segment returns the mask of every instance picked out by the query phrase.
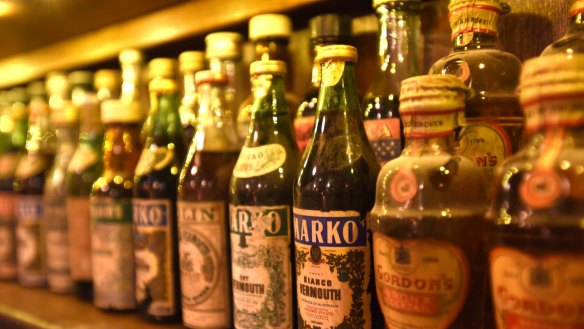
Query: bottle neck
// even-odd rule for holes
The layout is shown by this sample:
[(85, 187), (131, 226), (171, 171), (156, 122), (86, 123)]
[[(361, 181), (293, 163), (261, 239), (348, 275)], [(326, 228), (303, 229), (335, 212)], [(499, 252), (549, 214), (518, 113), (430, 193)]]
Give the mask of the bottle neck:
[(279, 38), (265, 38), (259, 39), (254, 41), (255, 49), (254, 61), (265, 60), (280, 60), (285, 62), (289, 62), (288, 46), (289, 40), (288, 38), (281, 37)]
[(342, 114), (348, 116), (360, 117), (360, 110), (356, 87), (355, 76), (354, 63), (341, 60), (331, 60), (321, 64), (322, 78), (318, 98), (319, 100), (317, 110), (320, 116), (326, 113)]
[(141, 73), (141, 66), (142, 66), (140, 62), (135, 62), (133, 63), (121, 63), (122, 75), (122, 80), (121, 93), (120, 97), (121, 101), (127, 104), (131, 103), (134, 101), (140, 101), (141, 97), (140, 95)]
[(103, 165), (106, 172), (123, 173), (126, 179), (134, 176), (134, 171), (142, 150), (140, 134), (140, 123), (108, 123), (106, 128), (103, 147), (104, 161)]
[(473, 49), (498, 48), (498, 27), (499, 17), (503, 10), (495, 7), (466, 5), (461, 7), (456, 8), (450, 11), (449, 16), (450, 23), (452, 30), (452, 38), (454, 51), (463, 51)]
[(405, 145), (401, 156), (418, 156), (431, 155), (450, 154), (454, 154), (455, 144), (455, 134), (453, 130), (440, 136), (419, 136), (405, 135)]
[(49, 110), (47, 101), (43, 98), (32, 99), (29, 105), (31, 114), (29, 119), (27, 137), (25, 147), (27, 153), (37, 153), (54, 154), (55, 150), (55, 136), (53, 131), (50, 126)]
[(153, 92), (150, 117), (150, 121), (152, 125), (152, 129), (149, 138), (150, 142), (156, 144), (162, 143), (165, 144), (178, 142), (179, 139), (182, 144), (184, 134), (182, 125), (178, 111), (179, 104), (177, 92), (172, 91), (162, 91), (158, 92)]
[(183, 72), (183, 94), (179, 108), (179, 112), (181, 120), (183, 127), (190, 125), (194, 125), (196, 117), (196, 110), (195, 108), (197, 100), (197, 95), (195, 79), (195, 72), (193, 71)]
[(197, 91), (199, 103), (198, 112), (198, 122), (200, 126), (210, 125), (214, 125), (220, 122), (228, 122), (232, 121), (232, 112), (226, 107), (225, 92), (225, 87), (221, 85), (207, 83), (203, 83), (197, 86)]
[(254, 146), (266, 144), (272, 135), (292, 139), (291, 124), (290, 118), (288, 114), (288, 106), (285, 96), (285, 85), (284, 78), (280, 76), (268, 74), (264, 74), (252, 78), (252, 83), (254, 96), (250, 129), (246, 142), (246, 146)]

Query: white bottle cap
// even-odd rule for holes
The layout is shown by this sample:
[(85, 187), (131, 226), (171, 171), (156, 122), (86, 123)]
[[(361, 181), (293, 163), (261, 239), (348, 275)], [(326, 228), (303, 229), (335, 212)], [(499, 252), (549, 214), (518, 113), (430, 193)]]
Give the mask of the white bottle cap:
[(292, 24), (290, 19), (288, 16), (279, 14), (263, 14), (252, 17), (249, 22), (249, 36), (250, 40), (255, 40), (268, 37), (282, 37), (287, 38), (291, 35), (292, 29)]
[(205, 40), (206, 46), (206, 58), (208, 59), (212, 58), (229, 59), (237, 58), (241, 57), (240, 43), (242, 42), (243, 38), (241, 34), (234, 32), (216, 32), (210, 34), (206, 36)]

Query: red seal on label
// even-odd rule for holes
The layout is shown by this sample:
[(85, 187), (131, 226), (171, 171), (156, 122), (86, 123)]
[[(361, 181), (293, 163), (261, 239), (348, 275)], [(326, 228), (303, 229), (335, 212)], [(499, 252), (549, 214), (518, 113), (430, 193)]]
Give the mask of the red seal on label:
[(412, 171), (408, 170), (400, 170), (394, 177), (390, 185), (390, 191), (391, 195), (396, 201), (401, 202), (405, 202), (409, 201), (416, 195), (418, 190), (416, 177)]
[(546, 208), (551, 207), (562, 194), (562, 182), (560, 176), (556, 173), (552, 171), (536, 171), (527, 177), (520, 185), (520, 195), (523, 202), (534, 208)]

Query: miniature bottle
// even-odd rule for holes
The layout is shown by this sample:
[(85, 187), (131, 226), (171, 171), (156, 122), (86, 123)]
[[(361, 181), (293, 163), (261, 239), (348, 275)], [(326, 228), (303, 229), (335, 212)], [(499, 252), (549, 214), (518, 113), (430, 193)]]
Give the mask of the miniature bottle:
[(185, 136), (185, 146), (188, 148), (195, 133), (197, 120), (196, 118), (197, 100), (195, 77), (196, 72), (205, 69), (205, 54), (201, 51), (184, 51), (179, 56), (179, 70), (183, 80), (181, 102), (179, 108), (179, 112)]

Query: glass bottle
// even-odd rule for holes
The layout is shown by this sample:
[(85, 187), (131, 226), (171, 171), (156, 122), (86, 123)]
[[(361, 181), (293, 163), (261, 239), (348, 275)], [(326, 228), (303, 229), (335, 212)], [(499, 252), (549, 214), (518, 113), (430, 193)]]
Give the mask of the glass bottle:
[[(1, 148), (0, 159), (0, 280), (12, 280), (16, 279), (17, 264), (16, 259), (16, 234), (15, 227), (16, 223), (14, 207), (15, 197), (13, 186), (15, 172), (18, 161), (24, 150), (28, 122), (28, 96), (25, 88), (14, 88), (4, 93), (6, 98), (1, 106), (0, 127)], [(44, 92), (44, 85), (41, 81), (30, 84), (29, 90), (33, 93), (40, 88)]]
[[(143, 74), (144, 56), (141, 51), (134, 49), (125, 49), (120, 52), (119, 57), (119, 61), (122, 73), (122, 77), (121, 94), (120, 98), (124, 104), (129, 104), (135, 102), (141, 103), (145, 100), (147, 100), (147, 95), (144, 95), (142, 88), (143, 82)], [(146, 108), (147, 101), (142, 105)]]
[(405, 147), (400, 157), (390, 161), (383, 167), (378, 178), (375, 205), (371, 213), (371, 225), (373, 233), (374, 264), (377, 294), (388, 328), (482, 328), (484, 305), (486, 294), (486, 264), (483, 239), (488, 224), (483, 217), (488, 205), (484, 179), (481, 171), (473, 162), (456, 151), (455, 132), (460, 122), (464, 120), (464, 103), (469, 90), (455, 75), (430, 75), (410, 78), (402, 81), (399, 110), (404, 125)]
[(79, 112), (72, 102), (70, 93), (81, 85), (91, 84), (92, 78), (92, 73), (87, 71), (73, 71), (68, 77), (63, 75), (64, 84), (52, 84), (49, 79), (47, 86), (50, 97), (49, 105), (51, 109), (50, 121), (56, 137), (56, 152), (54, 160), (46, 176), (43, 198), (43, 217), (45, 228), (45, 236), (48, 286), (50, 291), (58, 293), (71, 293), (73, 288), (70, 264), (68, 223), (65, 200), (66, 194), (66, 170), (77, 146), (79, 135)]
[[(288, 49), (289, 40), (292, 33), (292, 22), (288, 16), (279, 14), (262, 14), (252, 17), (249, 21), (249, 39), (253, 42), (254, 48), (254, 61), (265, 60), (278, 60), (283, 61), (289, 65), (290, 61)], [(238, 133), (241, 139), (246, 139), (251, 121), (251, 114), (253, 106), (253, 90), (239, 106), (237, 121), (237, 125)], [(296, 109), (300, 102), (297, 96), (290, 92), (286, 92), (286, 99), (291, 108)], [(292, 87), (292, 75), (286, 75), (286, 87), (289, 91)]]
[(584, 2), (579, 0), (572, 0), (572, 3), (568, 13), (569, 24), (567, 33), (561, 38), (546, 47), (541, 54), (543, 56), (559, 53), (571, 54), (584, 52)]
[[(315, 58), (319, 49), (324, 46), (335, 44), (352, 44), (351, 31), (351, 19), (348, 15), (330, 14), (324, 14), (312, 18), (309, 22), (310, 40), (312, 51), (312, 58)], [(300, 105), (295, 116), (294, 123), (295, 134), (300, 154), (302, 155), (308, 144), (313, 131), (317, 107), (318, 95), (321, 77), (320, 64), (313, 60), (311, 76), (311, 84), (309, 90), (305, 93), (303, 102)]]
[(94, 182), (90, 195), (90, 215), (92, 262), (92, 272), (94, 292), (94, 303), (96, 307), (110, 311), (124, 311), (136, 309), (135, 291), (132, 214), (132, 206), (131, 201), (135, 168), (141, 154), (142, 146), (140, 135), (143, 114), (141, 105), (137, 102), (127, 103), (114, 99), (104, 101), (101, 105), (101, 119), (105, 126), (103, 149), (103, 171), (98, 179)]
[(234, 169), (230, 189), (230, 222), (234, 320), (235, 328), (248, 328), (250, 323), (259, 328), (296, 328), (295, 302), (295, 276), (291, 259), (293, 248), (291, 220), (292, 188), (299, 162), (297, 146), (293, 136), (292, 123), (285, 95), (285, 85), (286, 63), (278, 60), (261, 60), (253, 62), (250, 66), (251, 81), (254, 93), (252, 116), (249, 132)]
[[(55, 138), (54, 133), (51, 129), (49, 119), (50, 113), (45, 88), (35, 87), (34, 92), (31, 85), (31, 99), (29, 103), (29, 119), (27, 137), (25, 145), (26, 152), (19, 159), (14, 178), (13, 188), (16, 195), (15, 203), (17, 246), (17, 273), (19, 284), (30, 287), (42, 287), (46, 285), (46, 272), (45, 249), (42, 220), (43, 212), (42, 194), (44, 190), (45, 176), (53, 161), (55, 150)], [(47, 77), (47, 84), (56, 76), (63, 81), (64, 77), (60, 74), (50, 73)]]
[[(150, 118), (152, 123), (151, 129), (135, 171), (133, 199), (132, 198), (134, 221), (134, 245), (136, 284), (136, 297), (141, 315), (150, 322), (171, 322), (180, 320), (181, 309), (178, 255), (178, 240), (176, 206), (179, 169), (183, 164), (185, 156), (184, 134), (178, 111), (179, 103), (178, 86), (175, 80), (161, 78), (152, 80), (149, 85), (151, 104)], [(168, 63), (157, 63), (157, 65), (165, 65)]]
[(582, 100), (583, 87), (584, 55), (560, 53), (529, 60), (525, 63), (520, 85), (520, 99), (526, 113), (533, 112), (541, 116), (544, 139), (538, 155), (512, 165), (496, 181), (498, 199), (494, 200), (489, 216), (495, 226), (489, 251), (491, 290), (497, 324), (497, 328), (511, 328), (517, 324), (538, 328), (576, 328), (584, 326), (580, 310), (584, 302), (584, 291), (581, 283), (584, 278), (584, 250), (582, 242), (584, 235), (581, 220), (584, 213), (584, 200), (581, 150), (584, 146)]
[(203, 51), (184, 51), (179, 56), (179, 71), (183, 78), (182, 93), (182, 98), (179, 108), (179, 112), (185, 136), (185, 146), (188, 147), (190, 145), (196, 129), (197, 116), (196, 112), (197, 106), (197, 97), (195, 79), (195, 73), (206, 68), (205, 55)]
[(100, 116), (100, 103), (107, 99), (119, 97), (121, 81), (119, 70), (99, 70), (95, 72), (93, 84), (89, 80), (72, 88), (72, 102), (78, 109), (80, 117), (80, 129), (78, 145), (68, 166), (66, 176), (67, 193), (66, 202), (69, 233), (71, 275), (74, 293), (79, 299), (93, 301), (93, 287), (91, 255), (91, 239), (89, 199), (92, 186), (102, 172), (102, 163), (103, 127)]
[(205, 56), (209, 64), (210, 71), (222, 72), (227, 76), (228, 84), (225, 90), (225, 98), (228, 110), (234, 113), (231, 116), (235, 123), (237, 116), (237, 110), (239, 106), (244, 100), (249, 89), (247, 74), (244, 69), (242, 62), (241, 44), (243, 40), (243, 36), (235, 32), (217, 32), (206, 35), (205, 40), (206, 47)]
[(483, 171), (488, 182), (493, 180), (494, 168), (518, 149), (522, 137), (523, 119), (516, 92), (522, 63), (513, 55), (498, 49), (498, 17), (509, 10), (508, 6), (500, 0), (484, 0), (469, 2), (465, 0), (453, 0), (449, 5), (453, 44), (453, 49), (449, 55), (434, 63), (430, 70), (430, 74), (453, 74), (459, 77), (465, 84), (473, 89), (475, 95), (465, 103), (467, 124), (460, 137), (460, 149), (462, 154), (474, 160)]
[(229, 229), (228, 218), (229, 184), (234, 166), (239, 154), (238, 137), (225, 97), (225, 90), (228, 84), (227, 76), (221, 72), (205, 70), (195, 74), (199, 101), (197, 130), (191, 144), (179, 180), (177, 209), (178, 213), (179, 245), (183, 318), (183, 324), (189, 328), (232, 328), (231, 302), (230, 255), (228, 240)]
[(379, 35), (378, 52), (379, 60), (375, 77), (364, 98), (363, 106), (364, 110), (364, 125), (370, 143), (378, 159), (382, 164), (399, 156), (403, 147), (403, 129), (399, 116), (399, 94), (401, 80), (420, 74), (420, 56), (422, 52), (420, 48), (421, 25), (420, 21), (421, 1), (417, 0), (400, 1), (394, 0), (377, 0), (373, 3), (379, 22)]
[(370, 246), (365, 217), (374, 205), (375, 183), (380, 167), (373, 151), (369, 145), (362, 123), (362, 115), (355, 85), (354, 66), (357, 59), (356, 48), (346, 45), (329, 45), (319, 49), (316, 60), (321, 64), (322, 76), (316, 120), (312, 138), (302, 158), (299, 172), (294, 185), (294, 229), (298, 306), (298, 328), (381, 328), (378, 310), (372, 311), (373, 278), (371, 271)]
[[(177, 76), (177, 61), (173, 58), (163, 58), (161, 57), (152, 59), (148, 64), (147, 69), (147, 78), (148, 84), (152, 81), (160, 79), (170, 79), (175, 80)], [(146, 118), (145, 118), (141, 133), (141, 137), (144, 143), (145, 143), (153, 128), (154, 123), (150, 114), (151, 110), (146, 113)], [(158, 94), (149, 91), (149, 100), (147, 104), (151, 107), (157, 105), (157, 100)]]

